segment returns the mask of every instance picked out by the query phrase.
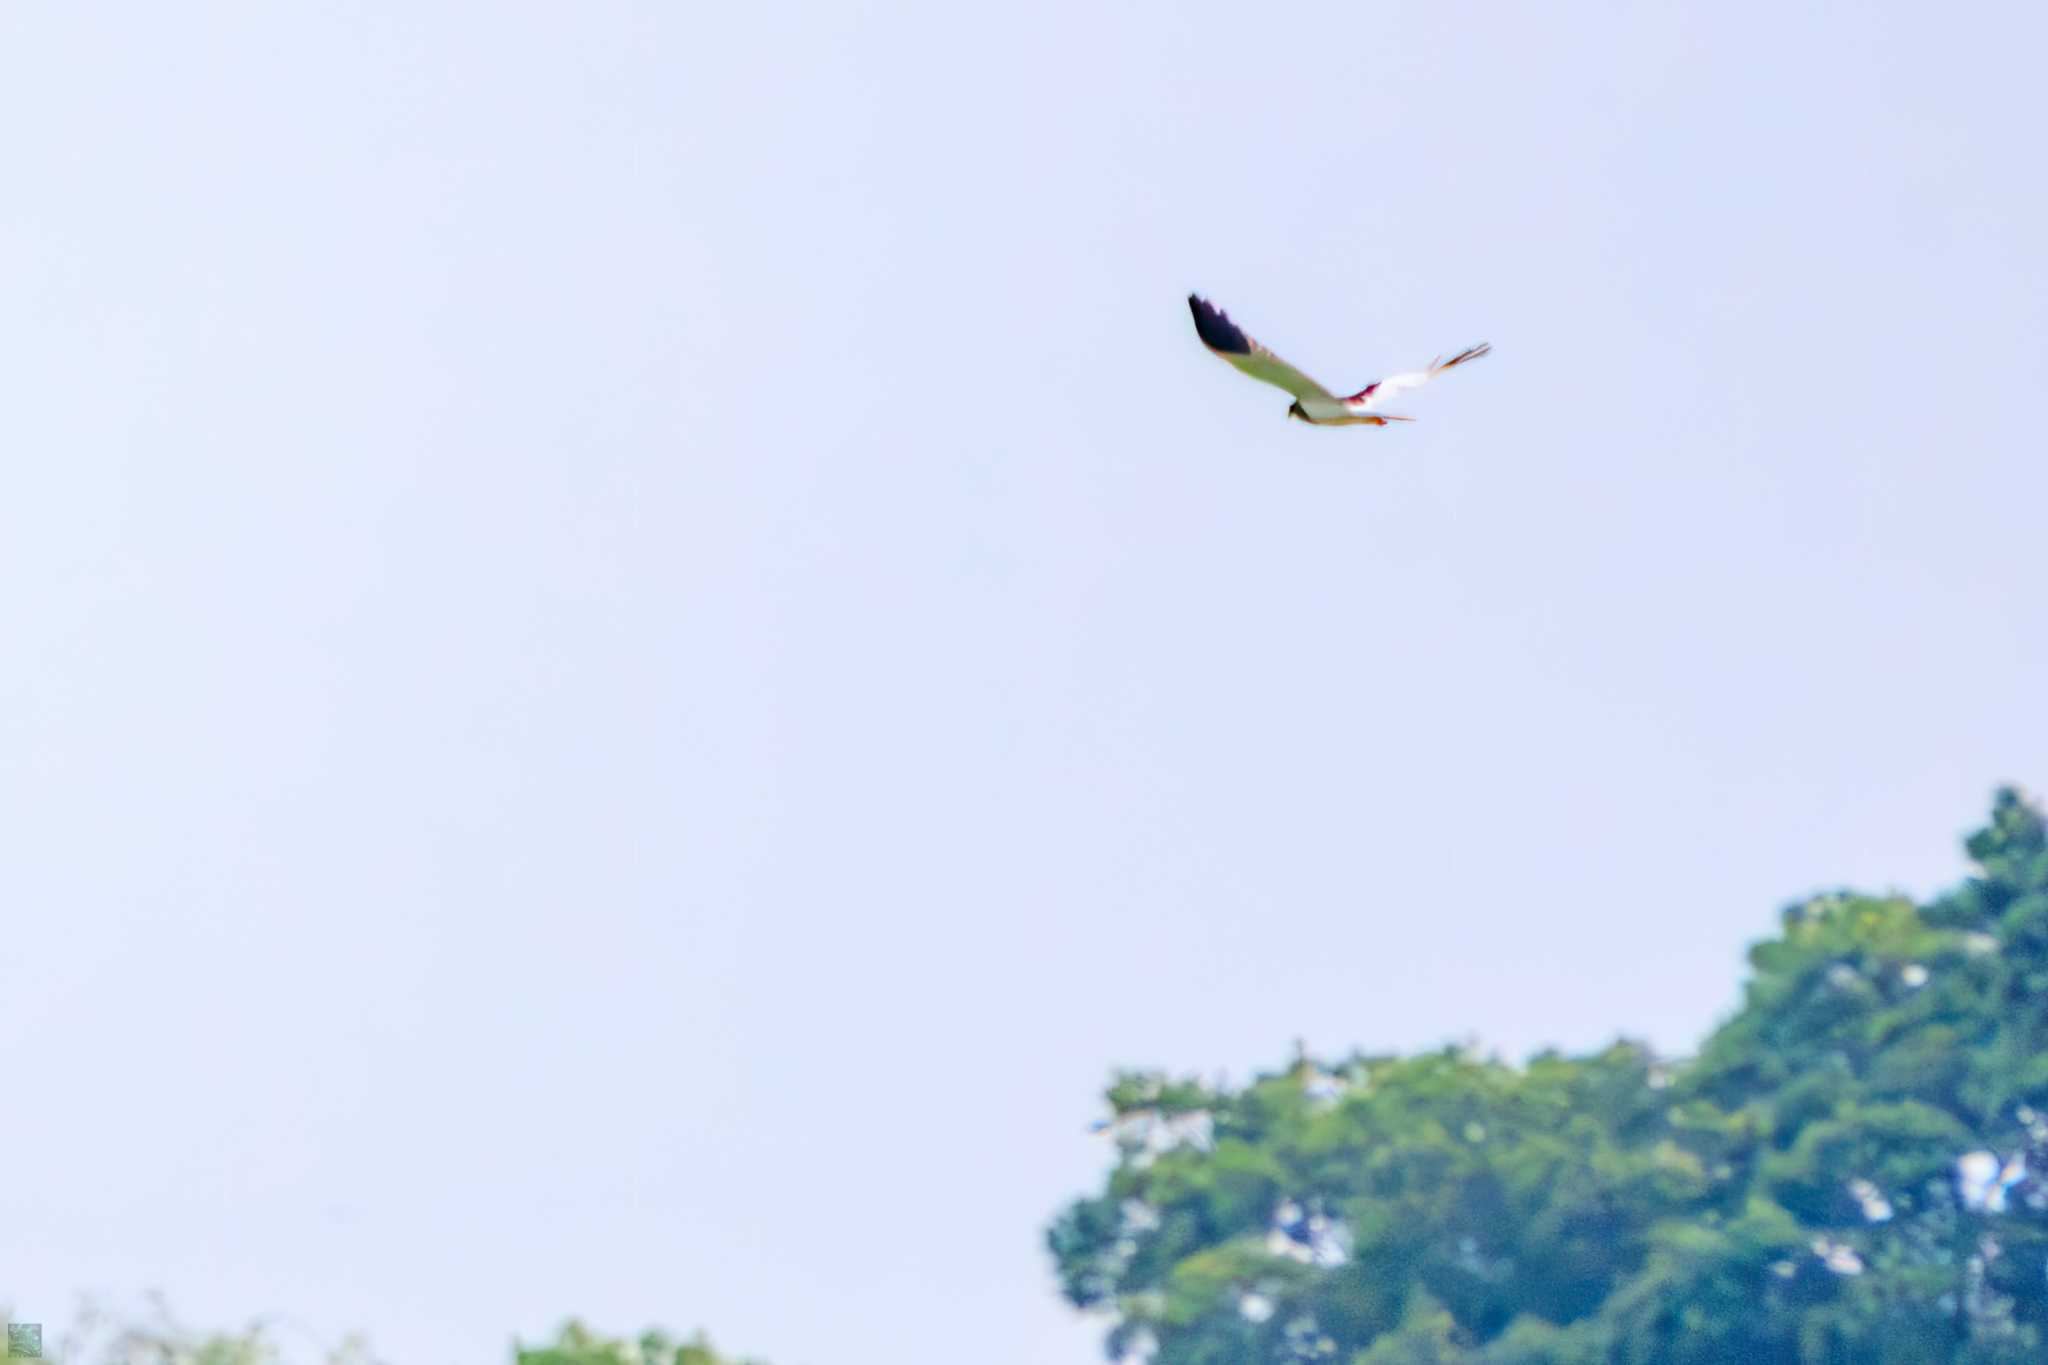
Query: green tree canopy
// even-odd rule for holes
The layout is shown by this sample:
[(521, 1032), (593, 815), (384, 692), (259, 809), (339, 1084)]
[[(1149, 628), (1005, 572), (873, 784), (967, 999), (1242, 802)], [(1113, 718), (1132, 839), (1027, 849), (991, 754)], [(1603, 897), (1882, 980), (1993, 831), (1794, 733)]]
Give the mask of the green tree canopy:
[[(284, 1365), (288, 1361), (318, 1360), (322, 1365), (374, 1365), (377, 1359), (364, 1339), (355, 1335), (336, 1343), (319, 1343), (304, 1332), (286, 1333), (293, 1350), (285, 1350), (275, 1326), (260, 1319), (236, 1331), (200, 1330), (185, 1326), (157, 1298), (143, 1314), (112, 1314), (88, 1305), (68, 1330), (48, 1344), (46, 1358), (75, 1365)], [(513, 1365), (751, 1365), (719, 1355), (701, 1333), (685, 1341), (653, 1328), (634, 1337), (606, 1337), (572, 1318), (548, 1341), (538, 1344), (514, 1343)]]
[(42, 1358), (65, 1365), (284, 1365), (288, 1362), (316, 1362), (320, 1365), (376, 1365), (366, 1339), (354, 1334), (337, 1341), (324, 1341), (303, 1327), (294, 1328), (274, 1319), (256, 1318), (238, 1329), (194, 1329), (174, 1315), (160, 1296), (152, 1295), (140, 1310), (112, 1311), (88, 1301), (81, 1306), (75, 1318), (63, 1329), (41, 1337)]
[(532, 1346), (521, 1344), (515, 1350), (515, 1365), (751, 1365), (743, 1361), (730, 1361), (719, 1355), (701, 1333), (688, 1340), (678, 1340), (655, 1328), (631, 1338), (611, 1338), (595, 1333), (578, 1320), (566, 1322), (552, 1342)]
[(1110, 1357), (1174, 1365), (1333, 1361), (1349, 1365), (1920, 1365), (2048, 1360), (2048, 1178), (2048, 1008), (2048, 844), (2041, 813), (2008, 789), (1967, 847), (1978, 874), (1933, 903), (1841, 892), (1786, 908), (1779, 935), (1754, 947), (1742, 1006), (1689, 1061), (1669, 1064), (1627, 1040), (1586, 1057), (1545, 1053), (1518, 1067), (1455, 1049), (1408, 1057), (1307, 1058), (1237, 1090), (1140, 1072), (1120, 1076), (1107, 1094), (1119, 1157), (1101, 1192), (1066, 1208), (1047, 1234), (1063, 1292), (1074, 1305), (1106, 1314)]

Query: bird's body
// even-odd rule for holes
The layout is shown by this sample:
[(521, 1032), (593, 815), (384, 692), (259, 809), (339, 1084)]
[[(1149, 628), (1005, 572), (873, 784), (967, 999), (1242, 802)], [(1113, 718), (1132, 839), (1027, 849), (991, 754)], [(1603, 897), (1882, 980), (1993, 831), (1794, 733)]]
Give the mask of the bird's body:
[(1482, 342), (1447, 359), (1440, 359), (1425, 370), (1396, 374), (1372, 383), (1350, 396), (1337, 396), (1250, 338), (1220, 310), (1193, 294), (1188, 299), (1199, 337), (1210, 350), (1246, 374), (1286, 390), (1296, 398), (1287, 414), (1314, 425), (1385, 425), (1414, 418), (1380, 411), (1400, 394), (1417, 389), (1441, 372), (1490, 353), (1490, 345)]

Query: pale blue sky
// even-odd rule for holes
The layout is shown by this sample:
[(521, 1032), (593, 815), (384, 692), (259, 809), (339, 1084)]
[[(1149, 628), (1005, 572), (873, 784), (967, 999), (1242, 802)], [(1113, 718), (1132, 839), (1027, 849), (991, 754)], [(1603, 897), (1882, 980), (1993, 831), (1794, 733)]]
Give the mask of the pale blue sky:
[[(197, 1321), (280, 1311), (324, 1333), (362, 1325), (400, 1365), (485, 1363), (572, 1312), (619, 1330), (661, 1321), (784, 1365), (1090, 1362), (1097, 1332), (1057, 1304), (1039, 1242), (1044, 1221), (1104, 1168), (1084, 1129), (1114, 1065), (1276, 1066), (1298, 1034), (1329, 1053), (1475, 1037), (1512, 1054), (1632, 1033), (1683, 1050), (1735, 999), (1741, 947), (1817, 885), (1946, 885), (1997, 781), (2048, 782), (2042, 402), (2048, 371), (2039, 7), (2027, 5), (747, 5), (59, 5), (0, 8), (0, 744), (0, 892), (10, 953), (0, 1051), (9, 1107), (0, 1281), (24, 1318), (63, 1319), (77, 1292), (161, 1289)], [(1285, 356), (1347, 388), (1484, 337), (1497, 354), (1421, 394), (1407, 429), (1310, 431), (1194, 342), (1183, 297), (1203, 290)]]

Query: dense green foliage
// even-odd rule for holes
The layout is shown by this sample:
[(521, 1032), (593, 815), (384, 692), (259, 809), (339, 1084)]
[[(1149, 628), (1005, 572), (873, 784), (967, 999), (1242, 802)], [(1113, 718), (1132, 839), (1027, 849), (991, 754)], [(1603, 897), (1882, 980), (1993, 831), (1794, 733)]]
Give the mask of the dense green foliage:
[(536, 1346), (520, 1345), (515, 1352), (515, 1365), (729, 1365), (701, 1334), (689, 1341), (678, 1341), (658, 1330), (650, 1330), (635, 1338), (607, 1338), (592, 1332), (581, 1323), (573, 1320), (562, 1328), (554, 1341)]
[(1119, 1158), (1100, 1195), (1070, 1205), (1048, 1233), (1062, 1288), (1073, 1304), (1108, 1315), (1110, 1356), (1176, 1365), (1333, 1361), (1349, 1365), (1988, 1365), (2048, 1360), (2048, 1179), (2034, 1178), (2048, 1160), (2048, 845), (2040, 813), (2008, 790), (1967, 847), (1979, 874), (1931, 904), (1843, 893), (1788, 907), (1778, 936), (1755, 947), (1743, 1005), (1687, 1063), (1667, 1064), (1626, 1041), (1589, 1056), (1540, 1055), (1521, 1068), (1454, 1050), (1407, 1058), (1354, 1056), (1327, 1067), (1308, 1058), (1239, 1090), (1128, 1073), (1108, 1093)]

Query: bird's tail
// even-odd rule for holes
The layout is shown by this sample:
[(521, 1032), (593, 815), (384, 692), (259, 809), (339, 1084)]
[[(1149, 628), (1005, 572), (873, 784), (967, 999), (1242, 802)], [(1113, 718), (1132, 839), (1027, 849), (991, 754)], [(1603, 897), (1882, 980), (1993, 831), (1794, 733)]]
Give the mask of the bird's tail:
[(1482, 342), (1463, 351), (1447, 359), (1440, 358), (1433, 363), (1429, 372), (1433, 375), (1489, 354), (1491, 349), (1490, 343)]
[(1412, 422), (1418, 419), (1413, 417), (1393, 414), (1373, 414), (1365, 419), (1369, 424), (1380, 425), (1385, 425), (1391, 422)]

